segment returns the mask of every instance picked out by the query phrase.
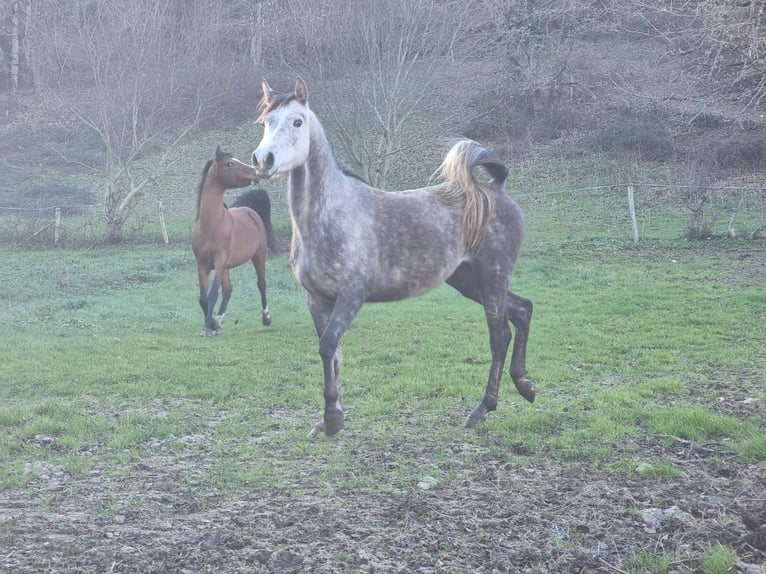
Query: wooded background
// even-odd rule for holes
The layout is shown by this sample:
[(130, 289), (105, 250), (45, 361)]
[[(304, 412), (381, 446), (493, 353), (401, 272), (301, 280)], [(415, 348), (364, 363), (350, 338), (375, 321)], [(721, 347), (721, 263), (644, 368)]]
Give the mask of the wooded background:
[[(264, 0), (3, 0), (0, 4), (0, 112), (0, 189), (30, 198), (38, 190), (29, 173), (50, 170), (79, 176), (100, 206), (112, 240), (119, 241), (126, 221), (152, 186), (184, 168), (176, 150), (209, 130), (233, 128), (254, 119), (263, 76), (276, 88), (290, 89), (297, 75), (309, 81), (311, 104), (330, 131), (341, 162), (375, 185), (392, 189), (424, 184), (451, 139), (466, 135), (496, 148), (512, 165), (561, 164), (585, 158), (617, 159), (624, 166), (613, 179), (652, 178), (653, 169), (672, 171), (678, 195), (695, 217), (715, 202), (709, 186), (735, 184), (758, 190), (766, 162), (764, 99), (766, 92), (765, 3), (746, 0)], [(83, 190), (78, 185), (57, 190), (60, 195)]]

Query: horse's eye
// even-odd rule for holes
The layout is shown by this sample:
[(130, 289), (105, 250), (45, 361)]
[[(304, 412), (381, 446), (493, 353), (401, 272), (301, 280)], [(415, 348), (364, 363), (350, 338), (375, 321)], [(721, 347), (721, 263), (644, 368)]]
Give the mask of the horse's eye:
[(293, 123), (294, 127), (300, 127), (302, 124), (302, 120), (300, 119), (295, 119)]

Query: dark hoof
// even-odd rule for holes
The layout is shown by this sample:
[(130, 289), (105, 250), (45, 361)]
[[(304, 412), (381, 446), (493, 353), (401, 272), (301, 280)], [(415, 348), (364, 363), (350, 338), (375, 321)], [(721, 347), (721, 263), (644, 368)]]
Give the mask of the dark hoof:
[(203, 328), (200, 333), (200, 336), (206, 337), (210, 337), (218, 335), (222, 333), (222, 329), (212, 329), (208, 327), (203, 327)]
[(270, 326), (272, 322), (271, 314), (267, 311), (263, 311), (262, 314), (262, 324), (265, 326)]
[(312, 438), (321, 432), (324, 432), (325, 426), (323, 421), (318, 421), (309, 433), (307, 438)]
[(525, 399), (531, 403), (533, 403), (536, 395), (536, 390), (533, 382), (529, 379), (525, 377), (521, 377), (520, 379), (514, 381), (517, 390)]
[(487, 409), (481, 404), (466, 418), (465, 425), (466, 428), (472, 428), (477, 424), (482, 422), (486, 419)]
[(310, 439), (323, 431), (327, 436), (332, 436), (341, 430), (344, 425), (344, 415), (342, 411), (336, 408), (332, 408), (334, 409), (325, 411), (324, 418), (322, 421), (317, 422), (308, 435)]
[(344, 416), (343, 411), (337, 408), (333, 408), (331, 409), (326, 409), (324, 415), (324, 431), (327, 436), (332, 436), (341, 430), (344, 425)]

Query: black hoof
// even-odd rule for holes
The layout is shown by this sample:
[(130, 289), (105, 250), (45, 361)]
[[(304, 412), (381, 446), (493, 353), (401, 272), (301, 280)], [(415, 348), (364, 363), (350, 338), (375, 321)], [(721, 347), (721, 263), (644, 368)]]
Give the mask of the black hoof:
[(533, 403), (536, 395), (536, 390), (533, 382), (529, 379), (525, 377), (522, 377), (517, 380), (514, 379), (514, 383), (518, 391), (525, 399), (531, 403)]
[(472, 428), (477, 424), (482, 422), (486, 420), (486, 416), (487, 412), (486, 408), (481, 404), (473, 410), (466, 419), (465, 424), (465, 428)]

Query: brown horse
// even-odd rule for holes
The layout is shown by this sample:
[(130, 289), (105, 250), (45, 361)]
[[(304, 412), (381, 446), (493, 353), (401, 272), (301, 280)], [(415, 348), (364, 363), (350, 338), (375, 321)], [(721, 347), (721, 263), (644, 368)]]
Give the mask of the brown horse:
[[(214, 159), (207, 162), (203, 170), (197, 198), (197, 217), (192, 236), (192, 248), (197, 261), (200, 291), (199, 302), (205, 316), (205, 323), (199, 335), (210, 336), (221, 334), (223, 320), (232, 291), (229, 270), (251, 260), (257, 273), (257, 283), (261, 296), (263, 325), (271, 325), (271, 318), (266, 299), (265, 265), (268, 245), (276, 251), (274, 238), (270, 220), (270, 204), (268, 196), (264, 190), (251, 190), (237, 200), (241, 207), (227, 208), (224, 202), (225, 189), (246, 187), (258, 179), (252, 167), (241, 162), (217, 147)], [(220, 286), (223, 295), (218, 314), (214, 312)], [(213, 281), (208, 291), (210, 271), (214, 271)]]

